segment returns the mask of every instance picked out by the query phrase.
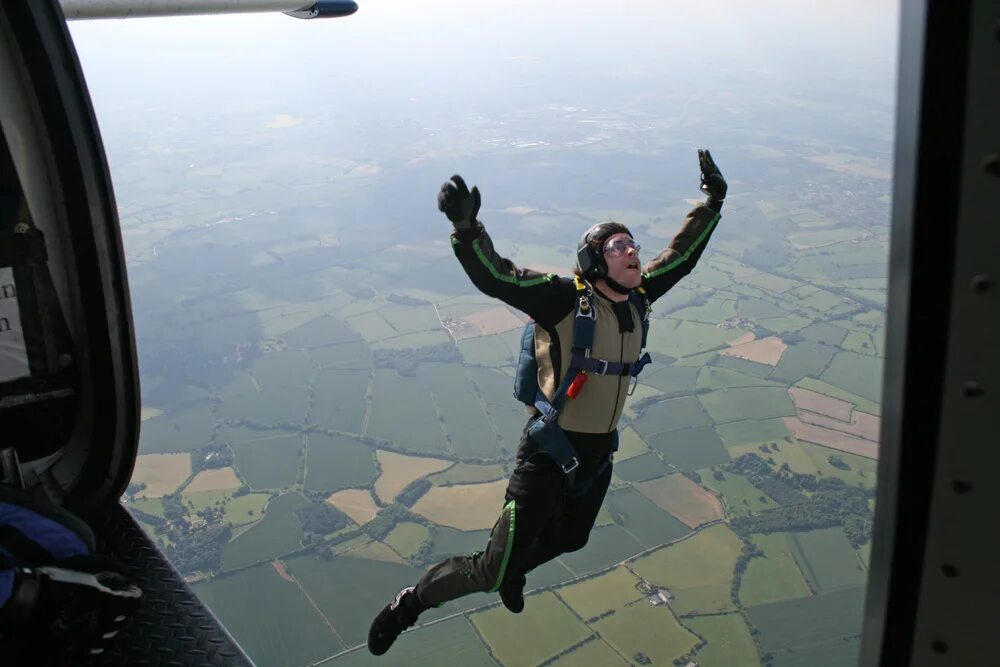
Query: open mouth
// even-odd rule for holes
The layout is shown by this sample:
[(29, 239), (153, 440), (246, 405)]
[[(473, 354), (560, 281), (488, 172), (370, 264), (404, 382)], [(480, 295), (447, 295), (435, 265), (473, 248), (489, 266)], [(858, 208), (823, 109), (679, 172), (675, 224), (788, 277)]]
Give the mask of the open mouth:
[(640, 266), (638, 262), (632, 262), (627, 265), (627, 269), (631, 269), (640, 270)]

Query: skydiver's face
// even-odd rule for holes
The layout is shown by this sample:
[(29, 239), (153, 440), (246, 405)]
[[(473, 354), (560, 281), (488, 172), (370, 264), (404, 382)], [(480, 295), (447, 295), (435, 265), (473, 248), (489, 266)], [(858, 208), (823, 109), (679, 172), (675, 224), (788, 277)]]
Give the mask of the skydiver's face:
[(640, 248), (627, 233), (620, 232), (608, 237), (603, 247), (603, 255), (608, 267), (608, 277), (626, 288), (633, 289), (639, 286), (642, 280), (641, 265), (638, 254)]

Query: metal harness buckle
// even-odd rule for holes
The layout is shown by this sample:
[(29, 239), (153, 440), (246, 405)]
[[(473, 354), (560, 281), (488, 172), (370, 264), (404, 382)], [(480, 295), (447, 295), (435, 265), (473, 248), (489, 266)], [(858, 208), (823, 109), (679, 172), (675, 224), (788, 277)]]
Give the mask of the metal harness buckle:
[(579, 461), (575, 455), (568, 464), (560, 466), (562, 470), (565, 474), (568, 474), (574, 470), (579, 466)]
[(607, 373), (609, 363), (607, 360), (599, 359), (598, 362), (598, 369), (596, 373), (603, 376)]

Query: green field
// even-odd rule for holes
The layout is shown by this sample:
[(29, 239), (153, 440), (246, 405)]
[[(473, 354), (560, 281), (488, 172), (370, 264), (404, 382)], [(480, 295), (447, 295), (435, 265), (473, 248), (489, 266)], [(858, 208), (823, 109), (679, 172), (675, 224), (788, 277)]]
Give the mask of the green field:
[(323, 368), (328, 368), (344, 370), (369, 370), (372, 366), (372, 356), (369, 346), (363, 341), (343, 343), (312, 348), (307, 351), (310, 358), (315, 366)]
[(354, 342), (359, 341), (360, 337), (346, 323), (339, 319), (328, 315), (324, 315), (313, 320), (286, 333), (282, 336), (289, 348), (311, 348), (335, 344)]
[(798, 333), (808, 340), (813, 342), (835, 347), (840, 347), (849, 333), (847, 330), (829, 323), (817, 323), (800, 330)]
[(516, 360), (503, 339), (496, 335), (491, 335), (460, 340), (456, 343), (466, 364), (488, 366), (500, 366), (514, 364)]
[(367, 390), (370, 372), (366, 370), (351, 370), (329, 369), (317, 371), (313, 382), (313, 404), (310, 421), (321, 428), (353, 433), (361, 433), (366, 403), (365, 395)]
[(789, 539), (791, 551), (812, 588), (818, 593), (828, 593), (863, 585), (867, 577), (867, 573), (862, 566), (857, 552), (849, 543), (841, 527), (833, 527), (814, 531), (791, 533)]
[(628, 662), (607, 643), (598, 637), (586, 642), (550, 664), (562, 667), (587, 667), (591, 666), (610, 667), (629, 667), (632, 663)]
[(767, 378), (773, 371), (774, 367), (770, 365), (756, 362), (731, 356), (719, 355), (713, 365), (721, 368), (725, 368), (733, 370), (749, 375), (761, 378)]
[(741, 316), (757, 320), (762, 319), (783, 317), (789, 314), (789, 312), (769, 301), (762, 299), (751, 297), (742, 297), (739, 302), (738, 309)]
[(690, 367), (671, 365), (666, 365), (654, 362), (643, 371), (640, 377), (642, 383), (665, 393), (692, 393), (696, 387), (699, 369), (695, 367)]
[[(232, 575), (219, 577), (192, 585), (194, 592), (208, 605), (253, 661), (261, 667), (279, 667), (308, 664), (345, 649), (345, 644), (337, 639), (295, 584), (282, 579), (269, 562)], [(261, 604), (266, 602), (269, 609), (280, 610), (280, 613), (262, 613)]]
[(227, 570), (280, 556), (300, 548), (300, 540), (302, 536), (302, 527), (294, 511), (310, 503), (298, 493), (290, 492), (271, 500), (268, 504), (263, 519), (226, 545), (223, 551), (223, 570)]
[(638, 434), (635, 430), (630, 427), (620, 429), (619, 438), (619, 448), (614, 457), (616, 462), (621, 462), (646, 453), (650, 451), (648, 446)]
[(360, 336), (370, 343), (395, 336), (399, 333), (383, 318), (376, 312), (370, 312), (348, 318), (347, 322)]
[(369, 435), (389, 440), (400, 446), (419, 452), (438, 454), (449, 451), (433, 399), (425, 383), (418, 377), (405, 377), (390, 369), (376, 369), (371, 410), (367, 431)]
[(647, 437), (655, 434), (685, 428), (692, 428), (712, 425), (711, 419), (696, 397), (682, 397), (658, 402), (644, 408), (643, 415), (633, 422), (633, 427), (650, 442)]
[[(775, 468), (779, 468), (786, 463), (793, 472), (814, 475), (818, 473), (817, 467), (810, 456), (803, 450), (804, 444), (797, 441), (789, 442), (783, 441), (773, 441), (769, 444), (765, 443), (760, 445), (740, 445), (729, 448), (730, 454), (734, 459), (750, 452), (761, 457)], [(761, 450), (763, 446), (768, 446), (768, 451)]]
[(648, 657), (653, 665), (670, 665), (673, 660), (689, 652), (698, 642), (697, 638), (679, 623), (668, 605), (654, 606), (645, 600), (620, 609), (614, 614), (593, 623), (592, 627), (600, 633), (601, 638), (615, 648), (620, 655), (633, 657), (641, 653)]
[(175, 412), (171, 412), (143, 421), (140, 426), (140, 454), (179, 452), (201, 448), (208, 444), (212, 439), (215, 424), (210, 412), (208, 402)]
[(300, 460), (300, 451), (303, 447), (303, 438), (300, 434), (244, 443), (233, 447), (236, 467), (240, 475), (252, 489), (274, 489), (286, 487), (295, 482)]
[(415, 554), (430, 536), (430, 531), (425, 525), (409, 522), (402, 522), (397, 524), (389, 534), (385, 537), (384, 542), (406, 559)]
[(793, 384), (805, 377), (817, 377), (826, 369), (831, 360), (837, 352), (837, 348), (814, 342), (807, 341), (792, 345), (785, 351), (770, 377), (788, 384)]
[(488, 542), (490, 531), (486, 530), (470, 531), (461, 531), (450, 527), (436, 526), (430, 553), (438, 559), (457, 554), (466, 554), (483, 549)]
[(776, 654), (787, 649), (798, 650), (804, 648), (823, 646), (833, 646), (860, 634), (865, 591), (864, 586), (833, 593), (789, 600), (753, 607), (747, 610), (750, 621), (760, 632), (759, 640), (763, 649)]
[(738, 421), (717, 425), (716, 430), (726, 447), (732, 447), (742, 445), (756, 445), (761, 443), (784, 442), (786, 437), (791, 438), (791, 433), (781, 418), (755, 420), (754, 419)]
[(723, 480), (714, 479), (712, 469), (704, 469), (698, 471), (702, 479), (702, 484), (713, 491), (722, 498), (725, 508), (726, 518), (732, 518), (775, 507), (774, 501), (761, 502), (760, 497), (764, 494), (747, 480), (744, 476), (733, 474), (727, 471), (723, 472)]
[[(403, 587), (415, 584), (421, 573), (410, 566), (376, 560), (346, 557), (336, 557), (329, 561), (323, 561), (311, 555), (301, 555), (285, 560), (288, 572), (295, 577), (349, 646), (366, 642), (369, 625), (377, 612)], [(436, 614), (428, 613), (421, 617), (422, 621), (430, 620)]]
[(740, 387), (773, 387), (780, 386), (779, 383), (763, 379), (757, 376), (740, 372), (736, 370), (715, 366), (704, 366), (698, 374), (697, 387), (703, 389), (720, 389)]
[(220, 507), (225, 505), (227, 500), (232, 494), (232, 489), (227, 490), (219, 490), (192, 492), (186, 492), (182, 493), (182, 501), (192, 514), (209, 507), (216, 506)]
[(853, 331), (849, 331), (841, 346), (843, 349), (865, 355), (878, 356), (879, 352), (871, 335), (865, 332)]
[(729, 342), (743, 335), (744, 331), (740, 329), (719, 329), (713, 324), (684, 321), (669, 318), (655, 321), (651, 324), (648, 337), (648, 348), (656, 352), (678, 358), (718, 349), (724, 346)]
[(839, 641), (832, 641), (815, 646), (799, 647), (792, 651), (781, 651), (773, 652), (772, 667), (842, 667), (846, 665), (858, 665), (860, 650), (860, 638), (856, 637)]
[(661, 453), (667, 462), (688, 471), (726, 463), (730, 460), (730, 456), (716, 430), (710, 427), (703, 427), (676, 430), (652, 435), (647, 438), (649, 445)]
[(707, 643), (695, 653), (694, 660), (705, 667), (713, 665), (728, 667), (759, 667), (760, 663), (755, 645), (744, 620), (739, 613), (712, 616), (702, 616), (684, 619), (683, 624), (703, 638)]
[(343, 489), (369, 486), (378, 475), (372, 450), (355, 439), (345, 436), (329, 436), (322, 434), (312, 433), (307, 436), (306, 472), (305, 487), (310, 490), (318, 490), (327, 494)]
[[(558, 654), (566, 648), (587, 638), (592, 632), (552, 593), (548, 592), (533, 597), (522, 614), (513, 615), (501, 606), (473, 614), (470, 619), (499, 662), (504, 665), (522, 665), (537, 664)], [(539, 632), (538, 627), (545, 627), (545, 632)]]
[(441, 417), (450, 442), (451, 449), (460, 457), (493, 457), (499, 454), (496, 437), (489, 425), (484, 403), (478, 398), (476, 388), (471, 382), (464, 368), (460, 364), (424, 363), (419, 366), (418, 377), (425, 391), (430, 394), (436, 411)]
[(251, 493), (242, 496), (230, 498), (225, 505), (223, 521), (230, 525), (240, 525), (256, 521), (261, 518), (265, 505), (269, 498), (269, 494)]
[[(512, 396), (514, 377), (496, 370), (484, 368), (467, 368), (467, 372), (478, 391), (479, 398), (485, 404), (490, 423), (494, 425), (499, 437), (500, 446), (505, 449), (508, 454), (513, 455), (516, 451), (522, 430), (526, 420), (526, 408)], [(487, 433), (484, 429), (480, 437), (487, 438)]]
[(698, 398), (717, 425), (745, 419), (765, 419), (796, 415), (795, 407), (785, 388), (781, 387), (753, 387), (725, 389), (701, 395)]
[(840, 352), (835, 357), (821, 377), (824, 381), (874, 402), (881, 402), (882, 374), (882, 359), (875, 357), (849, 352)]
[(713, 298), (701, 305), (687, 307), (670, 313), (671, 317), (679, 320), (706, 323), (714, 325), (737, 316), (735, 299)]
[(625, 529), (646, 548), (670, 542), (690, 533), (691, 529), (670, 514), (664, 511), (635, 488), (629, 487), (608, 494), (604, 506), (618, 525)]
[(376, 659), (363, 647), (326, 664), (336, 667), (361, 667), (376, 664), (386, 667), (414, 667), (414, 656), (419, 656), (422, 663), (428, 665), (453, 665), (465, 667), (495, 667), (496, 663), (488, 654), (482, 642), (468, 619), (463, 616), (427, 626), (418, 627), (407, 632), (394, 649)]
[(640, 580), (625, 567), (618, 567), (605, 574), (560, 588), (557, 593), (579, 617), (587, 621), (610, 610), (622, 608), (628, 604), (644, 598), (644, 594), (635, 587)]
[(145, 513), (156, 516), (163, 517), (164, 513), (164, 509), (161, 498), (144, 498), (140, 497), (133, 501), (128, 503), (127, 507), (134, 508)]
[(699, 532), (690, 538), (637, 559), (632, 565), (632, 570), (652, 585), (662, 588), (669, 588), (675, 597), (673, 608), (677, 614), (701, 614), (723, 612), (733, 609), (730, 593), (736, 559), (742, 549), (742, 543), (726, 525), (715, 525)]
[[(876, 484), (878, 462), (868, 458), (834, 450), (806, 442), (799, 442), (798, 445), (813, 462), (817, 469), (823, 476), (836, 477), (853, 486), (859, 485), (866, 488), (874, 488)], [(851, 470), (843, 470), (830, 464), (829, 457), (832, 455), (839, 456), (841, 460), (849, 466)]]
[(788, 599), (809, 596), (811, 592), (800, 570), (790, 545), (791, 533), (775, 533), (766, 535), (754, 535), (751, 539), (764, 553), (765, 557), (752, 559), (742, 577), (739, 592), (739, 597), (742, 604), (748, 607)]
[(587, 574), (622, 560), (639, 552), (644, 548), (631, 534), (618, 525), (614, 525), (592, 529), (586, 544), (582, 549), (559, 556), (558, 560), (576, 576)]
[[(269, 374), (273, 382), (265, 385), (256, 377), (244, 372), (237, 374), (233, 381), (221, 390), (219, 394), (221, 401), (219, 408), (220, 417), (233, 420), (246, 420), (266, 427), (281, 423), (300, 423), (304, 420), (307, 402), (307, 387), (310, 371), (294, 374), (290, 370), (287, 378), (282, 379), (273, 369)], [(287, 351), (292, 354), (307, 360), (299, 351)]]
[(655, 453), (649, 452), (614, 464), (614, 472), (622, 479), (629, 482), (640, 482), (659, 477), (669, 472), (669, 469)]
[(405, 305), (394, 303), (388, 303), (379, 308), (378, 313), (397, 331), (402, 334), (431, 330), (438, 330), (442, 328), (433, 305)]

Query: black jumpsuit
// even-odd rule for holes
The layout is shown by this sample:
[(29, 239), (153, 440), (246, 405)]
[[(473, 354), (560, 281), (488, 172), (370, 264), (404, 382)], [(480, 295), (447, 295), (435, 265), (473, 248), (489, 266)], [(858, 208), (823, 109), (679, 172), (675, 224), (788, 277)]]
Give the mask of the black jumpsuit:
[[(508, 482), (504, 505), (484, 551), (451, 557), (430, 568), (416, 585), (417, 596), (424, 605), (433, 607), (474, 592), (497, 591), (505, 580), (516, 580), (539, 565), (585, 546), (605, 496), (613, 473), (609, 464), (591, 483), (584, 495), (569, 494), (567, 477), (546, 454), (534, 455), (539, 447), (523, 434), (516, 457), (516, 466)], [(550, 398), (567, 367), (577, 295), (573, 280), (520, 268), (496, 253), (484, 227), (478, 223), (469, 232), (452, 234), (453, 249), (473, 283), (484, 293), (528, 314), (536, 323), (536, 355), (539, 365), (539, 386)], [(583, 392), (589, 395), (571, 409), (568, 404), (560, 414), (560, 423), (576, 450), (580, 465), (576, 478), (589, 479), (610, 456), (617, 437), (617, 427), (629, 379), (597, 376), (589, 378)], [(651, 304), (693, 269), (720, 217), (717, 211), (700, 204), (689, 213), (680, 232), (663, 252), (643, 267), (642, 287)], [(641, 337), (637, 311), (629, 302), (613, 303), (598, 293), (591, 299), (599, 313), (594, 350), (604, 349), (604, 355), (593, 355), (611, 361), (635, 362)], [(609, 360), (608, 350), (620, 350), (622, 358)]]

